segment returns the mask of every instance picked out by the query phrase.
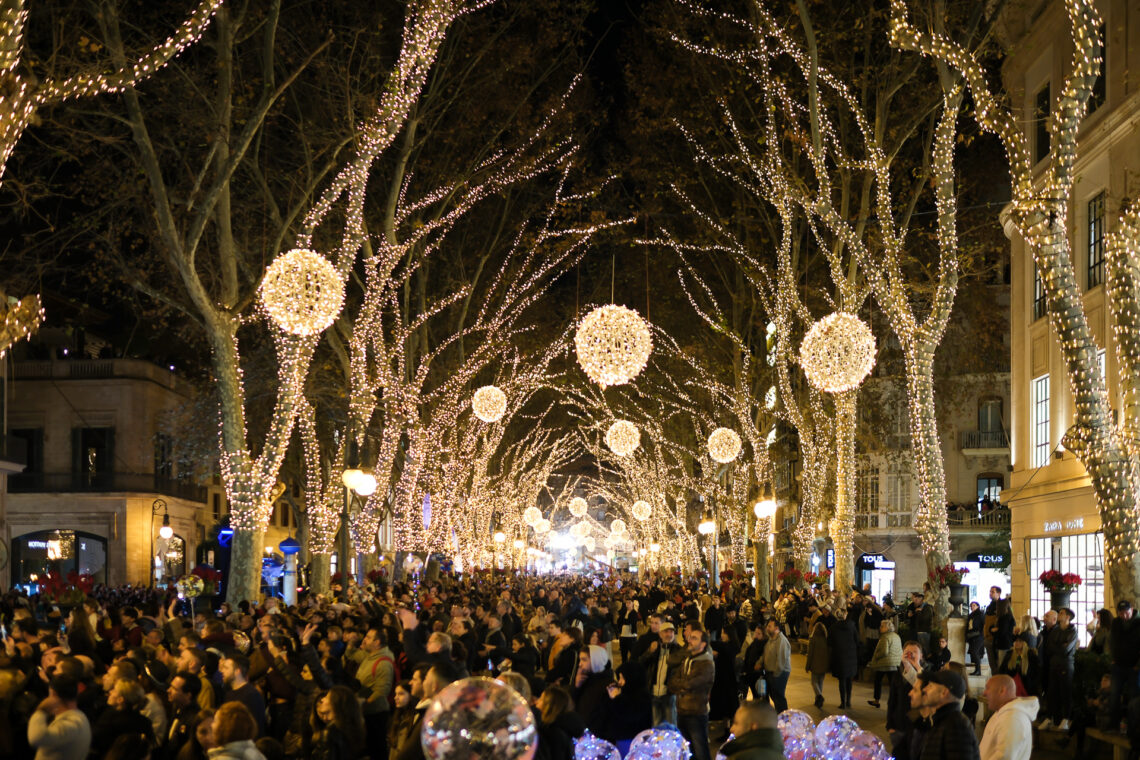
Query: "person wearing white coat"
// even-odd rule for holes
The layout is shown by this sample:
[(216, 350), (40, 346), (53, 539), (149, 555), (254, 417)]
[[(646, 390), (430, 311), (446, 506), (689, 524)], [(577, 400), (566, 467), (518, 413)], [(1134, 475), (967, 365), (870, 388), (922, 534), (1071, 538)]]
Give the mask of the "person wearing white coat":
[(1007, 675), (998, 675), (990, 678), (986, 683), (983, 693), (992, 716), (987, 721), (979, 747), (981, 760), (1030, 760), (1033, 744), (1033, 724), (1040, 707), (1037, 697), (1016, 697), (1016, 683)]

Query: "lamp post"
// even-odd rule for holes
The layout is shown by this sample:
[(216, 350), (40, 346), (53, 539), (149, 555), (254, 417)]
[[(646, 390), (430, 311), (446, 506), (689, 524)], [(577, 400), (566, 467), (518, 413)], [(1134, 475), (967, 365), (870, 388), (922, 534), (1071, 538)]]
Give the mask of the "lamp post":
[[(713, 536), (717, 530), (717, 522), (713, 513), (707, 506), (698, 527), (698, 533), (705, 536)], [(717, 550), (716, 542), (717, 538), (713, 537), (710, 552), (710, 559), (709, 563), (710, 571), (710, 577), (709, 581), (710, 587), (715, 583), (717, 560), (716, 554)]]
[(299, 542), (289, 536), (277, 545), (285, 559), (285, 564), (283, 578), (283, 599), (287, 606), (295, 605), (297, 601), (297, 556), (301, 547)]
[(170, 523), (167, 504), (162, 498), (156, 498), (152, 503), (152, 510), (150, 552), (151, 557), (150, 586), (154, 587), (156, 578), (156, 568), (162, 567), (162, 576), (165, 577), (165, 560), (161, 564), (156, 562), (157, 556), (155, 549), (154, 532), (153, 528), (154, 518), (160, 511), (163, 515), (162, 525), (158, 531), (160, 538), (167, 542), (173, 537), (173, 529)]
[[(765, 544), (769, 542), (772, 532), (772, 520), (775, 514), (777, 506), (772, 496), (770, 486), (766, 486), (764, 494), (752, 507), (757, 521), (756, 535), (763, 537)], [(754, 566), (756, 571), (757, 587), (757, 593), (762, 598), (768, 598), (770, 590), (770, 573), (769, 562), (770, 552), (765, 552), (762, 547), (756, 550)]]
[(351, 546), (350, 524), (353, 508), (358, 505), (358, 497), (368, 497), (375, 493), (377, 482), (375, 476), (370, 472), (357, 468), (354, 463), (350, 463), (350, 467), (342, 472), (342, 483), (345, 488), (344, 507), (342, 513), (342, 527), (340, 557), (338, 569), (342, 576), (342, 588), (341, 597), (342, 601), (347, 599), (348, 587), (348, 580), (351, 567), (349, 557)]

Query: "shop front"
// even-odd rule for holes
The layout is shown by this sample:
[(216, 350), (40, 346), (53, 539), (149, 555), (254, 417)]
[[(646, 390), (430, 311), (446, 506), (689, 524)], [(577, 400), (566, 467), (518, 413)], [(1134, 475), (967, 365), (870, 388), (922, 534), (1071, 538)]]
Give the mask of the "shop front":
[(883, 553), (864, 553), (858, 557), (855, 566), (856, 583), (860, 588), (864, 588), (869, 584), (873, 596), (878, 600), (883, 600), (889, 593), (893, 599), (896, 574), (896, 562)]
[(954, 566), (969, 570), (962, 581), (968, 586), (967, 602), (977, 602), (984, 609), (989, 603), (989, 589), (996, 586), (1000, 589), (1003, 597), (1009, 595), (1011, 589), (1010, 572), (1010, 551), (1006, 550), (987, 550), (966, 552), (965, 561), (954, 561)]
[(34, 584), (49, 572), (65, 578), (71, 573), (91, 576), (96, 583), (106, 583), (107, 542), (104, 538), (90, 533), (68, 530), (50, 530), (21, 535), (12, 540), (12, 576), (16, 585)]

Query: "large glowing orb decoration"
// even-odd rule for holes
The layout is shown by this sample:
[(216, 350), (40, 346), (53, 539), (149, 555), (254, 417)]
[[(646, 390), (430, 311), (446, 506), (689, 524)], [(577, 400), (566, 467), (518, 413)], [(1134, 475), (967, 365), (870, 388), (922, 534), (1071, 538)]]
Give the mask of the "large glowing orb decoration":
[(652, 507), (649, 502), (642, 500), (637, 500), (632, 506), (632, 513), (634, 518), (643, 522), (649, 519), (652, 514)]
[(507, 405), (507, 398), (505, 393), (497, 387), (492, 385), (488, 385), (479, 388), (473, 395), (471, 403), (472, 409), (476, 417), (484, 422), (491, 423), (499, 421), (505, 413)]
[(638, 313), (625, 307), (611, 304), (593, 310), (583, 318), (576, 332), (575, 341), (577, 360), (590, 379), (603, 387), (624, 384), (636, 377), (645, 367), (652, 349), (652, 337), (648, 326)]
[(331, 325), (342, 310), (344, 298), (344, 283), (332, 263), (316, 252), (305, 249), (293, 249), (277, 257), (267, 269), (260, 288), (261, 301), (270, 319), (285, 332), (302, 336), (317, 334)]
[(539, 521), (543, 519), (541, 510), (536, 507), (532, 506), (523, 511), (523, 517), (524, 523), (533, 528)]
[(741, 454), (742, 444), (739, 435), (733, 430), (721, 427), (714, 430), (708, 438), (708, 451), (711, 458), (717, 462), (724, 464), (734, 461)]
[(626, 533), (627, 527), (625, 522), (619, 518), (612, 521), (610, 525), (610, 529), (613, 534), (620, 536)]
[(579, 497), (575, 497), (570, 500), (568, 507), (572, 516), (579, 518), (585, 516), (588, 506), (586, 499)]
[(609, 449), (619, 456), (626, 457), (633, 453), (638, 447), (640, 443), (640, 432), (636, 425), (626, 420), (616, 420), (609, 428), (605, 436), (605, 440)]
[(841, 393), (858, 387), (871, 371), (875, 363), (876, 343), (870, 328), (858, 316), (845, 312), (835, 312), (817, 321), (806, 334), (800, 348), (800, 363), (809, 382), (816, 389), (830, 393)]
[(537, 521), (533, 527), (537, 534), (544, 534), (549, 532), (552, 527), (550, 520), (544, 518)]

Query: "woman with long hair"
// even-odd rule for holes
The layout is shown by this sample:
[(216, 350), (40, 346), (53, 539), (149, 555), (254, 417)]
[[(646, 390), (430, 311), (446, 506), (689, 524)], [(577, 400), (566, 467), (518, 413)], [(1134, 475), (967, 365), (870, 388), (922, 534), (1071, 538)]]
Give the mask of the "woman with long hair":
[(213, 738), (215, 746), (209, 753), (210, 760), (264, 760), (264, 756), (256, 747), (255, 740), (259, 731), (258, 722), (249, 709), (242, 702), (230, 701), (222, 704), (215, 713), (212, 726)]
[(1006, 675), (1012, 678), (1015, 682), (1017, 696), (1039, 696), (1040, 670), (1039, 656), (1037, 651), (1030, 648), (1024, 639), (1018, 639), (1013, 642), (1013, 647), (1002, 660), (998, 669), (998, 674)]
[(401, 680), (395, 685), (393, 690), (394, 708), (391, 714), (388, 737), (389, 755), (390, 760), (395, 760), (399, 750), (409, 736), (416, 722), (415, 700), (412, 694), (412, 688), (410, 680)]
[(317, 700), (310, 720), (313, 730), (311, 747), (308, 757), (318, 760), (352, 760), (360, 755), (364, 749), (365, 731), (360, 705), (352, 690), (344, 686), (335, 686)]
[(213, 721), (215, 710), (207, 708), (198, 712), (193, 733), (190, 738), (179, 751), (175, 760), (208, 760), (208, 751), (216, 746), (213, 740)]

